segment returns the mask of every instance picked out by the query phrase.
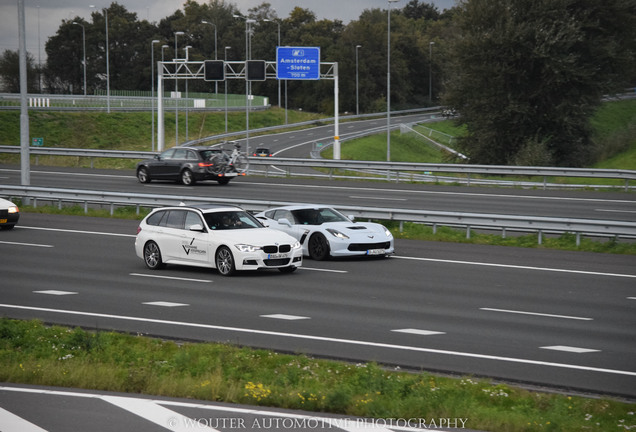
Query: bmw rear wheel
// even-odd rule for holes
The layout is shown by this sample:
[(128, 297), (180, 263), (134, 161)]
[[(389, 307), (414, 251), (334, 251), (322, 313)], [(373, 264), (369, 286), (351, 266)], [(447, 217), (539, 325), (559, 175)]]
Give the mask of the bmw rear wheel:
[(220, 274), (224, 276), (230, 276), (236, 272), (236, 270), (233, 256), (229, 248), (225, 246), (221, 246), (217, 251), (215, 259), (216, 267)]
[(311, 258), (315, 260), (324, 260), (328, 258), (330, 253), (330, 250), (328, 242), (324, 235), (320, 233), (315, 233), (310, 237), (308, 245), (308, 251)]
[(161, 252), (158, 246), (155, 242), (151, 241), (146, 243), (143, 250), (144, 261), (148, 268), (155, 270), (163, 268), (165, 265), (162, 260)]

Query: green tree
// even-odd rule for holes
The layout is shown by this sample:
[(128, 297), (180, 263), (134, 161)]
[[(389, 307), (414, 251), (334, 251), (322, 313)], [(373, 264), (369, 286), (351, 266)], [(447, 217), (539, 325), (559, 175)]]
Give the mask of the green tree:
[[(20, 87), (19, 51), (5, 50), (0, 58), (0, 87), (3, 92), (12, 93), (20, 93)], [(33, 93), (38, 91), (38, 70), (32, 55), (27, 52), (26, 60), (27, 70), (27, 92)]]
[(457, 109), (470, 132), (460, 143), (463, 152), (470, 156), (473, 163), (498, 164), (520, 164), (547, 163), (562, 166), (581, 166), (590, 160), (594, 151), (590, 136), (589, 119), (606, 92), (620, 91), (625, 83), (625, 71), (634, 71), (634, 30), (636, 26), (634, 0), (609, 0), (602, 2), (595, 0), (464, 0), (456, 16), (457, 35), (450, 54), (452, 62), (447, 78), (445, 103)]

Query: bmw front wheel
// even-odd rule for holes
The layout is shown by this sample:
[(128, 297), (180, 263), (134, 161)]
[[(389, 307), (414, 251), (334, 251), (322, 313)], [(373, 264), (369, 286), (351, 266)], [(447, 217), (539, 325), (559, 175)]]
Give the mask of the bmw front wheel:
[(217, 269), (221, 275), (226, 276), (230, 276), (234, 274), (236, 270), (234, 261), (233, 256), (229, 248), (225, 246), (221, 246), (217, 251), (215, 261)]

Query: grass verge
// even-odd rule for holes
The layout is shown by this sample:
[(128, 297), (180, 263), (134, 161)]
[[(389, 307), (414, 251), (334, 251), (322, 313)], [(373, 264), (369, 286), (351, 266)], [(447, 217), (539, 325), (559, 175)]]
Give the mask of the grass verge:
[(541, 393), (473, 377), (456, 378), (386, 369), (375, 363), (354, 364), (212, 343), (180, 343), (106, 331), (94, 332), (57, 326), (46, 326), (38, 321), (24, 321), (1, 318), (0, 323), (0, 381), (179, 397), (378, 418), (430, 419), (462, 418), (467, 428), (492, 431), (593, 431), (626, 430), (636, 427), (635, 404), (609, 399), (586, 398), (553, 393)]

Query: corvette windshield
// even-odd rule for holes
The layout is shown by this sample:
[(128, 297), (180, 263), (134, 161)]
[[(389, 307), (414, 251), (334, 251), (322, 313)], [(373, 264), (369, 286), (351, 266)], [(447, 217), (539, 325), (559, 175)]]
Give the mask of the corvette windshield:
[(204, 213), (204, 217), (208, 226), (212, 230), (227, 230), (240, 229), (263, 228), (263, 225), (255, 218), (245, 211), (225, 211), (221, 212)]
[(306, 225), (319, 225), (330, 222), (349, 222), (349, 220), (343, 215), (331, 208), (317, 208), (313, 209), (305, 209), (293, 210), (292, 213), (297, 224)]

